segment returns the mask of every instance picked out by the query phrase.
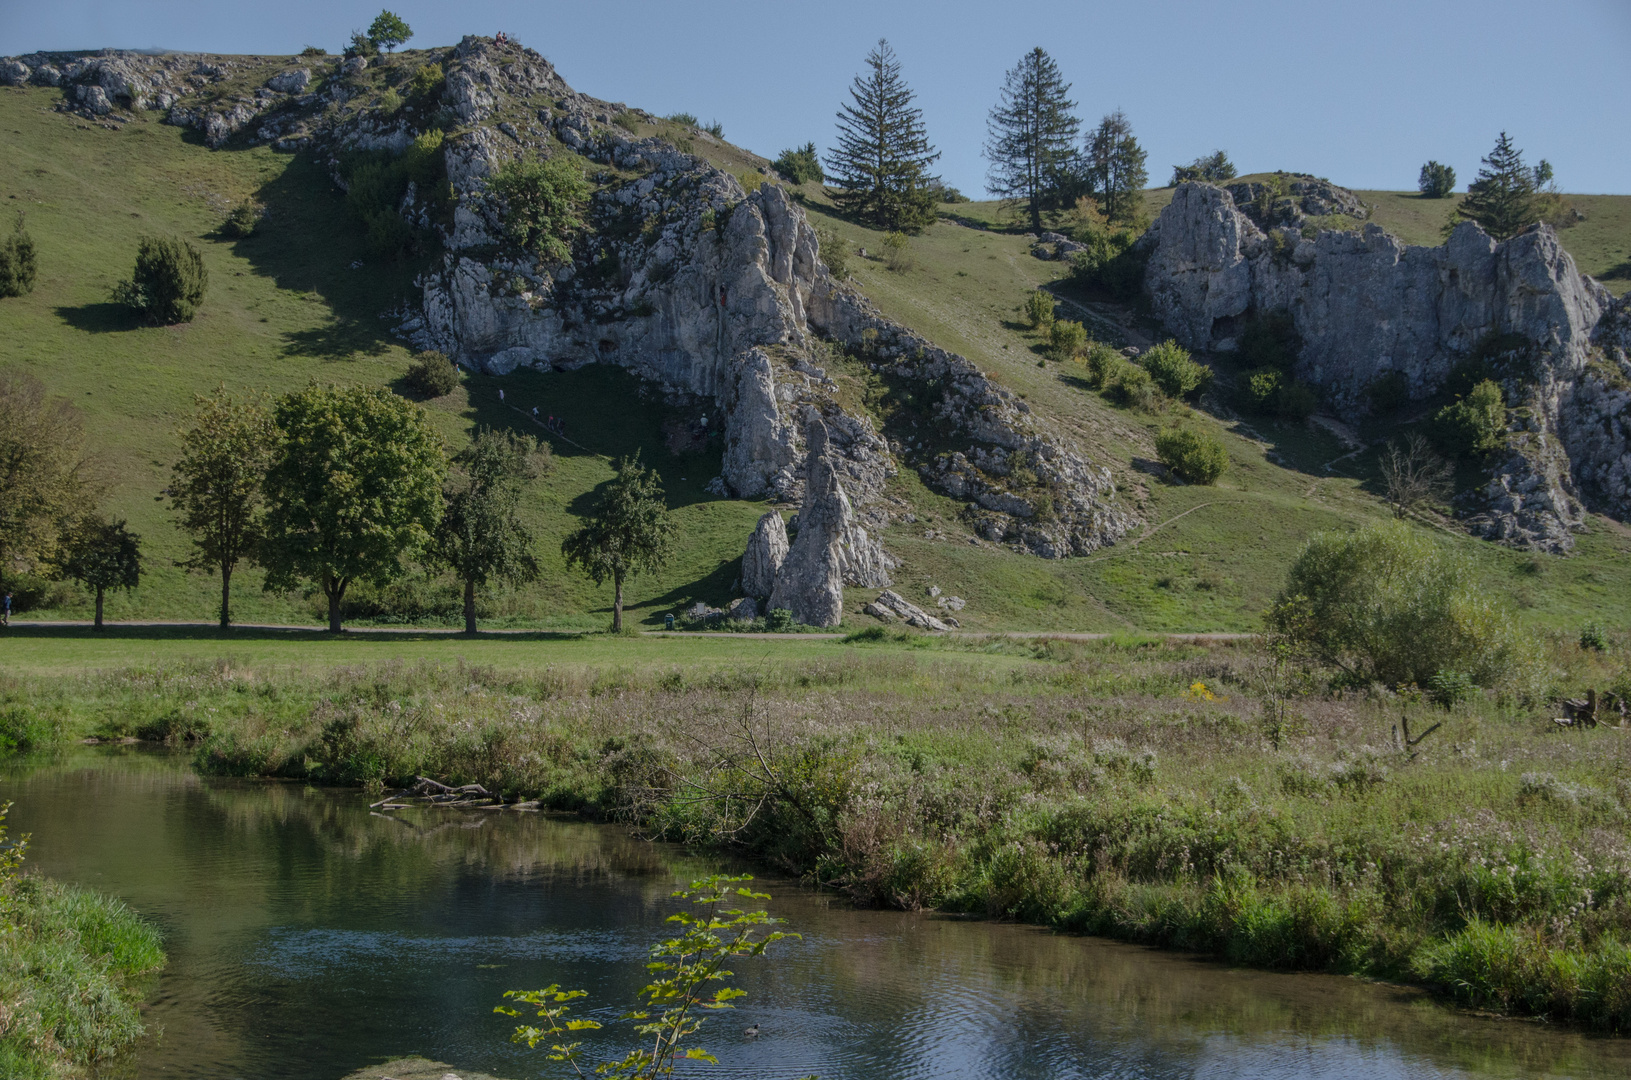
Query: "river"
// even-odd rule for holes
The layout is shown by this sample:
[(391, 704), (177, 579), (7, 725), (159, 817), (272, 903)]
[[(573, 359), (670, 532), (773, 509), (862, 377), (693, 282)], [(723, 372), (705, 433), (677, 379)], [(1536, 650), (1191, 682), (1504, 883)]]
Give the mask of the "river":
[[(585, 1038), (591, 1062), (620, 1055), (630, 1043), (620, 1015), (643, 982), (646, 947), (668, 931), (672, 888), (725, 866), (675, 847), (636, 842), (619, 829), (533, 814), (421, 810), (378, 815), (359, 792), (280, 782), (199, 778), (181, 753), (104, 745), (9, 763), (0, 771), (0, 801), (15, 800), (14, 830), (32, 833), (31, 868), (118, 896), (162, 927), (171, 963), (156, 983), (146, 1016), (153, 1035), (101, 1077), (335, 1080), (356, 1069), (410, 1053), (517, 1080), (562, 1075), (537, 1051), (507, 1041), (513, 1022), (492, 1012), (504, 991), (558, 983), (590, 992), (580, 1011), (607, 1024)], [(773, 911), (804, 937), (775, 946), (772, 958), (734, 964), (747, 995), (735, 1012), (709, 1015), (702, 1042), (721, 1062), (685, 1071), (696, 1076), (876, 1080), (904, 1078), (1220, 1080), (1224, 1078), (1617, 1077), (1631, 1076), (1631, 1040), (1592, 1037), (1539, 1024), (1466, 1015), (1409, 990), (1337, 977), (1253, 972), (1152, 950), (1020, 926), (855, 908), (792, 882), (761, 878)]]

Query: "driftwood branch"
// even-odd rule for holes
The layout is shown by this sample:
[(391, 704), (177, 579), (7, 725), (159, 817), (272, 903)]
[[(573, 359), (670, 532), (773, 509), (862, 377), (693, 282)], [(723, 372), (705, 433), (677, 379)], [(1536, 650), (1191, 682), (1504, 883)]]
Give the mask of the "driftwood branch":
[(498, 801), (497, 797), (479, 784), (450, 786), (430, 778), (419, 776), (412, 786), (370, 805), (370, 811), (403, 800), (412, 800), (421, 804), (458, 807), (488, 805)]

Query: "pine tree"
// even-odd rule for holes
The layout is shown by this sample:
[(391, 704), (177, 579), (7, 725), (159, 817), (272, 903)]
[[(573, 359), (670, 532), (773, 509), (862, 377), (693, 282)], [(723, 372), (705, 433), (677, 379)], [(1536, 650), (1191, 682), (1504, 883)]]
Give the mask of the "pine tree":
[(827, 167), (839, 189), (836, 199), (842, 209), (883, 230), (917, 232), (933, 220), (935, 189), (926, 168), (941, 156), (928, 142), (920, 110), (912, 106), (914, 94), (901, 78), (899, 61), (887, 41), (881, 39), (866, 59), (868, 71), (855, 77), (850, 91), (853, 102), (842, 104), (838, 116), (838, 146), (828, 154)]
[(1484, 158), (1476, 180), (1468, 185), (1468, 192), (1458, 208), (1459, 217), (1477, 222), (1494, 240), (1507, 240), (1540, 218), (1535, 171), (1524, 165), (1521, 152), (1503, 130), (1491, 155)]
[(1138, 194), (1147, 183), (1146, 154), (1133, 135), (1131, 125), (1124, 112), (1118, 110), (1104, 117), (1087, 141), (1088, 169), (1098, 195), (1104, 216), (1111, 221), (1132, 221), (1139, 205)]
[(1076, 104), (1067, 98), (1071, 85), (1063, 81), (1056, 63), (1039, 46), (1026, 54), (1015, 68), (1007, 72), (999, 100), (988, 115), (988, 140), (983, 153), (992, 162), (986, 183), (990, 194), (1026, 202), (1033, 230), (1040, 230), (1043, 205), (1056, 203), (1061, 189), (1068, 185), (1080, 124), (1073, 112)]

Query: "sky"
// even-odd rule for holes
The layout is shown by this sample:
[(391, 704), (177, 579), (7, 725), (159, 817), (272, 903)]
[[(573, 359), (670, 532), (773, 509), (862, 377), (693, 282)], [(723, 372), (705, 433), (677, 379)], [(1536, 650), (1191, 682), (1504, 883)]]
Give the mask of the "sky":
[[(826, 0), (822, 3), (718, 2), (391, 0), (415, 32), (410, 48), (455, 44), (464, 34), (503, 31), (546, 56), (576, 90), (664, 115), (683, 110), (722, 123), (728, 140), (767, 156), (811, 140), (824, 150), (833, 140), (835, 112), (869, 50), (881, 36), (893, 44), (941, 158), (936, 167), (947, 183), (976, 198), (984, 194), (986, 118), (1008, 69), (1037, 44), (1055, 57), (1086, 127), (1117, 107), (1125, 110), (1149, 156), (1151, 183), (1166, 183), (1172, 166), (1222, 147), (1243, 173), (1281, 169), (1311, 173), (1357, 189), (1411, 189), (1428, 158), (1452, 165), (1463, 188), (1504, 129), (1530, 160), (1548, 159), (1563, 191), (1631, 194), (1631, 134), (1623, 105), (1631, 77), (1631, 0), (1326, 0), (1320, 3), (1177, 0), (1099, 2)], [(352, 30), (365, 28), (379, 9), (357, 0), (0, 0), (0, 54), (112, 47), (284, 55), (314, 44), (338, 53)]]

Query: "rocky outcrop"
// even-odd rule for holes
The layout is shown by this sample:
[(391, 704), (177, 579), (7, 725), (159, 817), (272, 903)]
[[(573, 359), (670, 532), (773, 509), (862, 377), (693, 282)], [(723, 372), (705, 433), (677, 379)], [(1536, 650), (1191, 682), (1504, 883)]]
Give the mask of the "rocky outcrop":
[(798, 532), (779, 570), (768, 608), (790, 610), (795, 621), (808, 626), (826, 627), (838, 625), (842, 618), (843, 542), (853, 522), (853, 512), (833, 462), (825, 425), (818, 420), (812, 422), (806, 435), (809, 448), (804, 500), (800, 510)]
[(1355, 221), (1364, 221), (1370, 217), (1370, 210), (1352, 191), (1306, 174), (1282, 174), (1269, 181), (1241, 182), (1229, 185), (1226, 189), (1237, 207), (1263, 229), (1288, 226), (1301, 230), (1327, 227), (1330, 219), (1342, 217)]
[(779, 512), (771, 511), (762, 516), (750, 537), (744, 554), (741, 581), (742, 592), (749, 597), (764, 599), (774, 591), (777, 575), (788, 554), (789, 544), (785, 526)]
[(942, 632), (952, 630), (957, 621), (948, 616), (944, 619), (933, 615), (891, 590), (884, 590), (874, 600), (863, 607), (863, 612), (886, 623), (899, 619), (908, 625), (921, 629)]
[(1592, 366), (1605, 373), (1604, 346), (1592, 339), (1612, 300), (1600, 285), (1580, 273), (1550, 227), (1541, 225), (1499, 244), (1471, 222), (1461, 223), (1440, 248), (1407, 246), (1372, 223), (1358, 233), (1327, 229), (1310, 238), (1290, 227), (1262, 231), (1220, 187), (1182, 184), (1144, 241), (1149, 257), (1145, 288), (1156, 313), (1180, 342), (1193, 349), (1231, 351), (1248, 315), (1280, 311), (1290, 313), (1303, 343), (1296, 374), (1320, 388), (1338, 411), (1362, 411), (1367, 388), (1384, 375), (1401, 374), (1416, 400), (1436, 394), (1455, 365), (1474, 355), (1512, 354), (1501, 369), (1512, 419), (1511, 455), (1494, 464), (1483, 505), (1468, 508), (1478, 529), (1503, 542), (1552, 550), (1567, 549), (1582, 519), (1574, 478), (1592, 477), (1586, 490), (1603, 511), (1624, 518), (1631, 509), (1616, 480), (1619, 403), (1604, 380), (1592, 384)]

